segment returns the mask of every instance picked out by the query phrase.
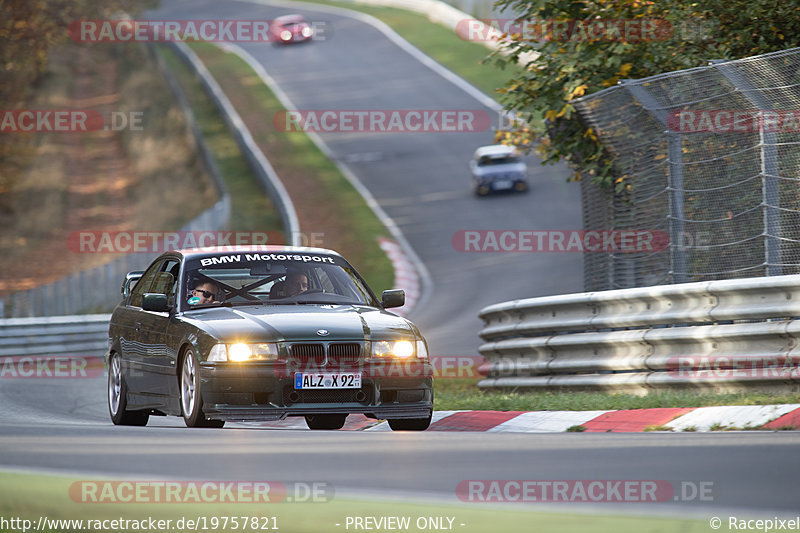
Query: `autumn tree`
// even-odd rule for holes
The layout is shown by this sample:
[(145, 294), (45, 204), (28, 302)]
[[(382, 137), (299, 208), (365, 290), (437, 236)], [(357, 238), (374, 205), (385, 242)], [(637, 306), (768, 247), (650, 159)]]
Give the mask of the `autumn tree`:
[[(29, 91), (47, 72), (48, 51), (53, 47), (68, 40), (68, 28), (70, 23), (79, 20), (94, 20), (108, 18), (117, 13), (136, 14), (157, 4), (158, 0), (0, 0), (0, 110), (6, 111), (24, 107)], [(0, 134), (0, 195), (8, 191), (15, 177), (26, 163), (30, 147), (23, 134)]]
[[(796, 3), (783, 0), (698, 0), (691, 3), (678, 0), (643, 1), (639, 0), (499, 0), (495, 5), (519, 14), (515, 24), (509, 28), (504, 53), (493, 53), (493, 61), (502, 67), (532, 52), (539, 53), (538, 58), (527, 63), (499, 93), (506, 109), (516, 112), (523, 120), (498, 133), (498, 140), (535, 147), (545, 164), (567, 160), (573, 169), (572, 180), (587, 179), (604, 186), (616, 185), (619, 190), (625, 185), (615, 176), (611, 157), (605, 151), (592, 130), (580, 122), (572, 100), (614, 85), (620, 80), (641, 78), (669, 71), (707, 65), (710, 59), (736, 59), (794, 47), (800, 37), (800, 8)], [(634, 30), (627, 35), (623, 25), (627, 20)]]

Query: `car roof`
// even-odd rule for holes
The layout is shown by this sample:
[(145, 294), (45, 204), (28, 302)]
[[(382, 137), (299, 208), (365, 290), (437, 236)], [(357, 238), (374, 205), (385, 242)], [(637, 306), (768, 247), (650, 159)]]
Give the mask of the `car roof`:
[(475, 152), (475, 158), (488, 157), (503, 157), (513, 155), (518, 155), (517, 149), (512, 146), (499, 144), (495, 145), (491, 145), (479, 147)]
[(289, 14), (274, 18), (273, 22), (280, 24), (295, 22), (304, 22), (305, 20), (304, 16), (299, 14)]
[(282, 254), (297, 253), (308, 253), (332, 255), (339, 257), (343, 257), (338, 252), (328, 249), (312, 247), (284, 246), (277, 245), (233, 245), (227, 246), (173, 250), (171, 253), (179, 254), (186, 259), (190, 259), (202, 256), (204, 257), (234, 253), (259, 253), (266, 252)]

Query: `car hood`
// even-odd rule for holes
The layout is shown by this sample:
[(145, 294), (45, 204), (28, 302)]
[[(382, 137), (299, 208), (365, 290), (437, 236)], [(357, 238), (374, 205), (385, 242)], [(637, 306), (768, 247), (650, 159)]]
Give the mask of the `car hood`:
[[(415, 328), (409, 321), (388, 312), (365, 306), (341, 305), (274, 305), (270, 306), (249, 306), (210, 308), (184, 313), (183, 319), (222, 341), (239, 342), (312, 340), (319, 341), (377, 339), (403, 337), (407, 338), (415, 336)], [(322, 336), (317, 334), (317, 330), (326, 330), (329, 334)]]

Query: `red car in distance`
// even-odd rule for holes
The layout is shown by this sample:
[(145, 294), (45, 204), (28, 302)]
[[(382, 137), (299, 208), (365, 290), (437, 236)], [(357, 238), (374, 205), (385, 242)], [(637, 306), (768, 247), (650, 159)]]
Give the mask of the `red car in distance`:
[(269, 30), (270, 41), (281, 44), (286, 44), (310, 41), (313, 36), (313, 30), (311, 26), (302, 15), (296, 14), (291, 14), (278, 17), (272, 21)]

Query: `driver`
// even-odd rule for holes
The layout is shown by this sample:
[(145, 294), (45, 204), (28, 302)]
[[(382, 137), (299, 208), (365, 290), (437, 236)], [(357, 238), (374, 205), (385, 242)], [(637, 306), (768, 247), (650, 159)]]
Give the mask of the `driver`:
[(218, 296), (220, 288), (215, 282), (205, 280), (197, 282), (191, 292), (191, 296), (189, 299), (189, 303), (193, 305), (197, 305), (213, 303), (219, 303)]
[(287, 297), (297, 295), (307, 291), (309, 286), (308, 276), (302, 272), (295, 271), (288, 274), (285, 281), (285, 294)]

